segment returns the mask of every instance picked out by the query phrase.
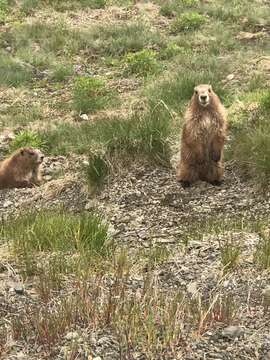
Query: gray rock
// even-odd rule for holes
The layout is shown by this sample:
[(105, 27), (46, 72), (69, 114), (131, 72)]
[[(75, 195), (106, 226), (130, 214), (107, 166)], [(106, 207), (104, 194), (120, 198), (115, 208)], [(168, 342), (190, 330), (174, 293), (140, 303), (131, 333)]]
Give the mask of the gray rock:
[(264, 290), (263, 288), (262, 294), (265, 301), (269, 302), (270, 305), (270, 286), (267, 286), (267, 288), (266, 286)]
[(187, 289), (188, 293), (191, 293), (189, 294), (194, 295), (197, 291), (197, 284), (196, 282), (192, 282), (188, 284)]
[(68, 332), (65, 337), (66, 340), (74, 340), (79, 338), (79, 336), (78, 332)]
[(8, 200), (4, 202), (3, 207), (5, 208), (10, 207), (13, 203), (10, 201)]
[(237, 338), (241, 337), (244, 333), (244, 329), (239, 326), (229, 326), (222, 330), (222, 336), (228, 338), (234, 339), (232, 338)]
[(78, 116), (80, 117), (79, 118), (84, 121), (85, 121), (89, 120), (89, 118), (87, 114), (82, 114)]
[(24, 288), (22, 284), (23, 283), (21, 283), (17, 282), (19, 283), (14, 283), (14, 290), (16, 294), (22, 295), (24, 292)]

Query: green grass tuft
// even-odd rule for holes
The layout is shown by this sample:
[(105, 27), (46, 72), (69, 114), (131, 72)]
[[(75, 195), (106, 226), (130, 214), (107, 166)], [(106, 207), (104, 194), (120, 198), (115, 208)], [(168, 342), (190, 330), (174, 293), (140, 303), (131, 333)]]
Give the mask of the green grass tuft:
[(5, 38), (9, 41), (10, 45), (15, 48), (19, 52), (28, 51), (34, 47), (39, 46), (39, 50), (36, 52), (38, 57), (39, 53), (47, 54), (47, 56), (52, 54), (56, 56), (63, 55), (66, 57), (76, 53), (81, 49), (86, 48), (87, 41), (84, 33), (74, 29), (70, 30), (64, 22), (60, 22), (52, 24), (49, 24), (45, 22), (36, 21), (29, 24), (25, 23), (15, 26), (11, 30), (5, 34)]
[(100, 186), (102, 185), (105, 179), (109, 172), (109, 166), (108, 162), (105, 157), (104, 154), (92, 153), (94, 154), (90, 154), (88, 159), (88, 163), (84, 168), (87, 183), (89, 184), (90, 188)]
[(142, 22), (132, 22), (130, 23), (125, 23), (118, 25), (108, 25), (98, 26), (92, 29), (87, 36), (88, 36), (88, 47), (96, 54), (110, 56), (122, 56), (130, 52), (136, 52), (144, 49), (145, 48), (162, 47), (164, 42), (161, 36), (158, 32), (152, 30), (149, 26)]
[(104, 152), (110, 157), (120, 158), (132, 156), (133, 157), (143, 154), (147, 157), (162, 161), (168, 161), (169, 151), (168, 137), (171, 131), (171, 122), (170, 116), (167, 111), (162, 105), (158, 105), (153, 111), (141, 116), (136, 114), (127, 119), (110, 118), (101, 119), (94, 123), (84, 123), (80, 125), (67, 124), (63, 124), (53, 130), (43, 133), (42, 137), (46, 138), (48, 143), (48, 151), (54, 154), (67, 154), (71, 152), (81, 153), (90, 151), (94, 144), (98, 144), (104, 147)]
[(264, 231), (259, 232), (260, 238), (255, 250), (254, 255), (254, 262), (260, 267), (264, 269), (268, 269), (270, 266), (270, 240), (269, 231), (266, 232)]
[(81, 113), (85, 113), (94, 112), (103, 108), (108, 105), (109, 101), (112, 96), (112, 92), (107, 89), (103, 80), (93, 77), (81, 76), (76, 78), (74, 83), (73, 90), (73, 104), (75, 110)]
[(166, 47), (165, 47), (159, 52), (158, 57), (162, 60), (169, 60), (176, 56), (176, 55), (181, 54), (186, 52), (185, 48), (180, 46), (173, 42), (169, 42)]
[(260, 105), (261, 110), (265, 112), (268, 112), (269, 115), (270, 109), (270, 90), (266, 90), (268, 91), (262, 95), (264, 96), (262, 96), (259, 103)]
[(46, 5), (51, 7), (55, 10), (61, 12), (70, 11), (79, 9), (84, 8), (88, 8), (95, 9), (104, 8), (106, 5), (107, 0), (55, 0), (23, 0), (21, 6), (21, 11), (27, 15), (33, 14), (32, 13), (38, 8), (45, 7)]
[(172, 17), (179, 13), (183, 12), (183, 9), (194, 7), (197, 5), (198, 5), (199, 1), (197, 0), (180, 0), (176, 1), (172, 0), (167, 0), (169, 1), (161, 1), (160, 14), (167, 17)]
[(7, 0), (0, 0), (0, 23), (4, 23), (6, 19), (8, 13), (9, 5), (9, 1)]
[(9, 151), (12, 152), (22, 147), (31, 147), (45, 150), (46, 148), (46, 143), (44, 139), (37, 133), (33, 132), (29, 130), (23, 130), (16, 134), (16, 136), (12, 140), (9, 145)]
[[(83, 123), (79, 125), (69, 124), (62, 124), (55, 129), (41, 134), (47, 141), (48, 147), (48, 152), (52, 154), (67, 154), (71, 152), (82, 153), (87, 153), (91, 152), (89, 164), (85, 169), (86, 178), (88, 183), (95, 184), (101, 184), (106, 176), (114, 165), (118, 165), (121, 160), (129, 160), (137, 159), (169, 165), (170, 154), (169, 137), (171, 133), (171, 120), (170, 115), (161, 103), (153, 111), (141, 116), (135, 114), (128, 119), (109, 118), (101, 119), (93, 123)], [(102, 148), (102, 152), (96, 151)]]
[(127, 75), (132, 75), (134, 74), (139, 76), (146, 77), (149, 75), (156, 73), (159, 69), (160, 67), (156, 59), (156, 52), (155, 52), (151, 50), (145, 49), (135, 53), (129, 53), (124, 57), (123, 62), (124, 74)]
[(269, 125), (264, 123), (255, 128), (242, 129), (236, 133), (231, 144), (230, 154), (230, 158), (236, 161), (240, 167), (243, 171), (256, 179), (261, 183), (265, 185), (269, 182), (270, 176), (270, 150), (269, 146), (270, 138), (270, 129)]
[(226, 273), (236, 268), (239, 258), (241, 251), (240, 246), (230, 241), (226, 241), (225, 245), (221, 245), (221, 260), (223, 267), (223, 272)]
[(52, 72), (50, 78), (54, 81), (58, 82), (62, 82), (72, 76), (73, 72), (72, 66), (71, 65), (59, 64), (55, 64), (52, 69)]
[(75, 215), (62, 211), (52, 211), (44, 210), (39, 212), (24, 214), (17, 218), (1, 224), (0, 230), (1, 236), (5, 241), (11, 241), (15, 254), (27, 255), (27, 253), (32, 254), (35, 252), (56, 252), (60, 251), (78, 253), (83, 255), (87, 253), (91, 256), (106, 254), (107, 250), (105, 244), (108, 238), (107, 233), (107, 226), (98, 215), (90, 213), (83, 213), (79, 215)]
[(0, 53), (0, 85), (4, 85), (17, 87), (22, 85), (30, 81), (32, 76), (30, 69), (24, 64), (18, 60), (16, 60), (13, 58), (7, 55)]
[(186, 12), (177, 16), (175, 20), (173, 22), (171, 26), (171, 32), (174, 33), (184, 32), (197, 30), (198, 29), (206, 22), (206, 18), (198, 13), (194, 12)]

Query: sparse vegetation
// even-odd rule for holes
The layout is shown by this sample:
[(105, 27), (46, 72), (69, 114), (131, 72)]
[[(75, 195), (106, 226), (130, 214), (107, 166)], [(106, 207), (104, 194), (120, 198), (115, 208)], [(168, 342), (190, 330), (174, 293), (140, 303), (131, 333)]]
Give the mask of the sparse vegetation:
[(55, 81), (61, 82), (72, 76), (73, 72), (72, 66), (63, 64), (56, 64), (53, 68), (51, 76), (51, 78), (54, 82)]
[(145, 77), (152, 74), (156, 73), (160, 67), (156, 59), (156, 54), (154, 51), (145, 49), (145, 50), (140, 51), (135, 53), (128, 53), (123, 60), (123, 64), (124, 72), (125, 75), (131, 75), (135, 74), (136, 75)]
[(95, 112), (96, 111), (103, 108), (108, 105), (108, 103), (112, 96), (112, 92), (107, 89), (105, 84), (103, 80), (98, 78), (92, 77), (81, 76), (76, 78), (74, 83), (73, 90), (73, 101), (74, 107), (78, 112), (83, 113)]
[(118, 25), (104, 25), (93, 28), (89, 36), (89, 41), (94, 52), (101, 55), (114, 56), (121, 56), (131, 52), (141, 51), (144, 48), (161, 47), (164, 41), (161, 36), (157, 31), (153, 31), (147, 24), (138, 21), (136, 22), (129, 22)]
[(185, 12), (180, 15), (179, 14), (173, 22), (171, 27), (171, 31), (174, 33), (184, 32), (189, 31), (193, 31), (199, 29), (206, 21), (205, 17), (202, 15), (198, 13), (194, 12)]
[(31, 80), (31, 69), (25, 64), (21, 62), (17, 59), (17, 60), (14, 59), (9, 56), (2, 53), (0, 59), (0, 83), (1, 85), (12, 86), (16, 86), (14, 87), (20, 86)]
[(223, 267), (223, 272), (225, 273), (229, 271), (234, 269), (237, 265), (239, 260), (239, 256), (241, 252), (241, 249), (239, 245), (234, 243), (231, 241), (226, 241), (225, 244), (220, 244), (221, 248), (221, 260)]
[(106, 253), (107, 251), (105, 243), (107, 239), (107, 226), (98, 215), (83, 213), (79, 215), (75, 215), (62, 211), (41, 211), (41, 212), (25, 214), (16, 219), (1, 225), (1, 237), (7, 241), (13, 241), (12, 247), (15, 253), (19, 255), (28, 256), (34, 252), (58, 252), (56, 251), (79, 253), (83, 255), (87, 254), (93, 256)]
[(164, 16), (171, 17), (172, 17), (179, 13), (184, 9), (194, 7), (197, 5), (198, 5), (199, 1), (197, 0), (184, 0), (176, 1), (172, 0), (168, 0), (166, 1), (161, 1), (160, 4), (161, 4), (160, 9), (160, 14)]
[[(171, 128), (169, 120), (170, 115), (161, 103), (153, 112), (147, 113), (141, 116), (135, 115), (128, 119), (101, 119), (95, 123), (84, 124), (77, 126), (65, 124), (57, 129), (49, 132), (43, 133), (41, 137), (47, 139), (48, 143), (48, 151), (54, 154), (68, 154), (70, 151), (79, 153), (90, 152), (89, 164), (85, 169), (88, 181), (97, 183), (101, 182), (111, 168), (109, 164), (114, 165), (118, 164), (122, 160), (128, 160), (143, 156), (145, 160), (149, 160), (168, 165), (170, 152), (169, 145), (169, 137), (171, 132)], [(102, 147), (101, 153), (94, 151), (96, 144)]]
[(41, 8), (47, 5), (48, 5), (57, 11), (61, 12), (70, 11), (78, 9), (83, 8), (97, 9), (104, 8), (106, 4), (106, 0), (74, 0), (76, 1), (68, 0), (69, 1), (59, 0), (56, 1), (52, 0), (43, 0), (39, 1), (35, 0), (23, 0), (21, 7), (21, 8), (24, 13), (29, 14), (33, 13), (36, 9)]
[(263, 112), (269, 112), (270, 110), (270, 92), (269, 90), (264, 94), (263, 95), (260, 100), (260, 107)]
[(86, 175), (86, 179), (90, 187), (92, 188), (96, 186), (100, 186), (104, 181), (109, 172), (109, 166), (108, 161), (103, 154), (94, 153), (89, 155), (88, 162), (87, 166), (85, 164), (84, 170)]
[[(262, 186), (267, 186), (270, 176), (270, 149), (268, 145), (270, 138), (270, 128), (268, 122), (267, 115), (258, 111), (252, 123), (247, 123), (246, 126), (242, 126), (235, 134), (231, 146), (229, 154), (230, 158), (237, 161), (245, 175), (251, 176), (257, 179)], [(261, 99), (261, 108), (264, 112), (267, 106), (267, 95)]]
[(0, 23), (4, 23), (8, 14), (9, 6), (9, 1), (7, 0), (0, 0)]
[(17, 104), (12, 104), (8, 107), (7, 108), (2, 110), (1, 113), (1, 127), (3, 128), (8, 126), (12, 126), (16, 125), (25, 126), (33, 122), (38, 121), (36, 122), (43, 120), (44, 116), (43, 112), (43, 108), (38, 104), (32, 104), (32, 106), (31, 107), (26, 104), (21, 104), (15, 103)]
[[(135, 115), (128, 119), (102, 119), (93, 124), (83, 124), (79, 126), (68, 125), (64, 125), (54, 131), (44, 134), (44, 138), (48, 138), (48, 142), (53, 147), (49, 150), (53, 153), (67, 153), (70, 151), (80, 152), (89, 150), (91, 144), (96, 142), (104, 145), (108, 153), (117, 157), (126, 156), (131, 156), (137, 153), (141, 154), (142, 152), (153, 157), (166, 159), (167, 155), (168, 147), (167, 139), (170, 134), (170, 125), (168, 121), (169, 114), (160, 106), (154, 112), (146, 114), (141, 117)], [(158, 114), (158, 109), (162, 110)]]
[(44, 150), (46, 147), (46, 143), (39, 134), (36, 133), (29, 130), (23, 130), (16, 134), (15, 136), (10, 143), (9, 147), (9, 151), (12, 152), (22, 147), (31, 147), (35, 148), (42, 149)]
[(268, 269), (270, 266), (270, 240), (269, 231), (266, 227), (259, 232), (260, 238), (255, 251), (254, 254), (254, 262), (260, 267), (264, 269)]

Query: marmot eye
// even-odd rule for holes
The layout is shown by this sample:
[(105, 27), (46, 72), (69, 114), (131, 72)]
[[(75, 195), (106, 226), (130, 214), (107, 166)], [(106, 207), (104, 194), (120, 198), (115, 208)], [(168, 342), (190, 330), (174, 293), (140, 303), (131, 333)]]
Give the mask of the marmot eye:
[(29, 152), (30, 155), (33, 156), (36, 154), (33, 152)]
[(198, 94), (198, 92), (199, 91), (195, 90), (195, 94)]
[(211, 89), (210, 88), (208, 89), (209, 93), (211, 93)]

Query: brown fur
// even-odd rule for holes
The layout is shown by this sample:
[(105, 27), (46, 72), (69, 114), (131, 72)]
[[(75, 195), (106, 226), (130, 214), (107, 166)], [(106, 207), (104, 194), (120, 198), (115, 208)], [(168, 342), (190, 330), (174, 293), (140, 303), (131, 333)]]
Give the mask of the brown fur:
[(17, 188), (32, 187), (35, 185), (40, 185), (41, 181), (40, 168), (40, 164), (42, 163), (44, 156), (39, 150), (28, 147), (24, 147), (17, 150), (11, 156), (4, 160), (0, 164), (0, 189), (9, 188)]
[[(221, 183), (224, 171), (223, 158), (223, 150), (227, 127), (225, 110), (218, 97), (213, 91), (210, 85), (200, 85), (194, 88), (194, 93), (188, 106), (184, 119), (184, 123), (182, 131), (180, 158), (177, 168), (177, 180), (181, 182), (184, 187), (189, 185), (199, 179), (217, 185)], [(202, 105), (201, 100), (202, 94), (208, 96), (209, 100), (207, 104)]]

